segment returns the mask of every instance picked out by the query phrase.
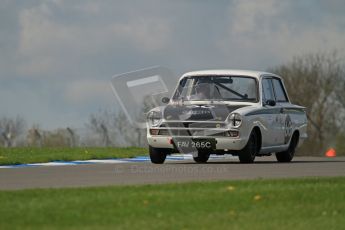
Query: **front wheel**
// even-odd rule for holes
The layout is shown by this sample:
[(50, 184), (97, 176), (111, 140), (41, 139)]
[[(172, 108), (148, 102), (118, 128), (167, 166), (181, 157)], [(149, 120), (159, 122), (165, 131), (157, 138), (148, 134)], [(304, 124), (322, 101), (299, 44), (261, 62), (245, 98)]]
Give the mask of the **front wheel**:
[(241, 163), (253, 163), (258, 150), (258, 140), (256, 132), (253, 130), (250, 135), (247, 143), (245, 147), (239, 152), (238, 156)]
[(156, 164), (160, 164), (164, 163), (165, 159), (169, 152), (169, 150), (162, 148), (155, 148), (151, 146), (149, 146), (149, 152), (150, 158), (152, 163)]
[(194, 161), (197, 163), (206, 163), (208, 161), (210, 154), (206, 152), (198, 152), (198, 156), (197, 157), (193, 157)]
[(297, 147), (298, 142), (298, 138), (299, 138), (297, 133), (295, 133), (292, 137), (290, 143), (290, 144), (287, 150), (282, 152), (277, 152), (276, 154), (276, 158), (278, 162), (291, 162), (292, 158), (293, 159), (296, 147)]

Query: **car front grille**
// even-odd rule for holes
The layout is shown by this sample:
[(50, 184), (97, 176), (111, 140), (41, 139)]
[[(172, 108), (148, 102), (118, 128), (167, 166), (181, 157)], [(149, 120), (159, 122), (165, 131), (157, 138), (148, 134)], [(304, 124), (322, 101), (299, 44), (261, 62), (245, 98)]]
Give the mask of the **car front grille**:
[(167, 123), (160, 124), (162, 125), (158, 128), (159, 130), (158, 135), (167, 136), (220, 136), (225, 137), (223, 136), (228, 136), (228, 129), (225, 122), (167, 122)]

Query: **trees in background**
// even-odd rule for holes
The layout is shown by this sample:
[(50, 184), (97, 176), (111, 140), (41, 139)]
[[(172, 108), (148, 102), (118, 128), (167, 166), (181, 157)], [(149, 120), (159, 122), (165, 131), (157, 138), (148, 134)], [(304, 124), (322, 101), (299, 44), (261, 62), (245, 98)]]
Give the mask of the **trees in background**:
[(7, 147), (13, 147), (16, 145), (16, 141), (25, 130), (26, 123), (24, 119), (22, 117), (18, 116), (15, 118), (4, 117), (0, 119), (0, 138), (2, 146)]
[(25, 146), (34, 147), (74, 147), (78, 146), (79, 138), (79, 136), (77, 135), (75, 130), (69, 127), (65, 129), (61, 128), (55, 130), (49, 131), (44, 130), (40, 129), (38, 125), (33, 125), (33, 127), (28, 130), (27, 131), (26, 142)]
[(0, 147), (14, 147), (18, 146), (41, 147), (67, 147), (90, 146), (101, 146), (105, 147), (116, 146), (145, 146), (146, 140), (146, 131), (132, 126), (123, 112), (113, 112), (106, 110), (102, 110), (97, 113), (90, 115), (89, 121), (85, 125), (87, 129), (79, 129), (77, 130), (70, 127), (64, 128), (60, 128), (53, 130), (43, 130), (36, 124), (27, 130), (25, 120), (19, 116), (14, 119), (6, 117), (0, 118)]
[(344, 64), (342, 60), (338, 57), (336, 53), (315, 53), (296, 57), (290, 62), (286, 64), (278, 66), (269, 70), (272, 72), (282, 76), (292, 102), (307, 107), (308, 123), (308, 133), (309, 137), (300, 151), (306, 154), (310, 153), (315, 154), (322, 152), (329, 147), (334, 147), (339, 136), (344, 133), (345, 93), (345, 87)]
[[(342, 70), (342, 74), (341, 79), (338, 83), (335, 89), (335, 93), (337, 97), (338, 102), (340, 103), (343, 108), (345, 108), (345, 71), (343, 68)], [(345, 120), (344, 118), (343, 121)], [(344, 62), (343, 64), (345, 64)], [(341, 64), (341, 61), (340, 62)], [(343, 126), (344, 128), (344, 125)]]
[(33, 125), (32, 128), (29, 129), (27, 133), (26, 140), (27, 145), (31, 147), (42, 147), (43, 138), (40, 130), (38, 125)]
[[(146, 129), (140, 128), (130, 122), (124, 112), (120, 111), (119, 112), (106, 110), (102, 110), (95, 114), (91, 114), (89, 120), (86, 124), (86, 126), (91, 132), (86, 143), (93, 143), (97, 145), (106, 146), (137, 146), (141, 147), (146, 146)], [(136, 114), (132, 114), (132, 122), (143, 123), (145, 124), (146, 118), (146, 113), (151, 109), (158, 106), (157, 101), (160, 101), (160, 98), (155, 98), (152, 96), (145, 96), (142, 101), (142, 107), (137, 110)]]
[(88, 130), (91, 131), (88, 135), (87, 139), (84, 143), (87, 145), (110, 146), (145, 146), (146, 131), (133, 126), (128, 120), (124, 113), (120, 111), (120, 112), (111, 111), (107, 110), (103, 110), (95, 114), (91, 114), (88, 122), (85, 124)]
[(96, 136), (94, 139), (98, 139), (98, 145), (99, 145), (106, 147), (113, 145), (111, 139), (115, 138), (115, 133), (110, 133), (109, 130), (113, 125), (114, 121), (113, 120), (113, 115), (108, 111), (103, 111), (96, 114), (91, 114), (89, 121), (86, 125)]

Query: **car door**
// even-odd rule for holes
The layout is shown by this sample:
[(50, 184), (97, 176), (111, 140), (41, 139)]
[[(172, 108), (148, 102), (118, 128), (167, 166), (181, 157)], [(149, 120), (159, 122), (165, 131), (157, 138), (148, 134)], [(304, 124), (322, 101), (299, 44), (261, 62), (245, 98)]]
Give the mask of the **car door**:
[(271, 79), (275, 96), (276, 100), (276, 105), (278, 109), (279, 107), (280, 113), (279, 117), (280, 127), (278, 144), (280, 145), (287, 144), (292, 134), (292, 121), (290, 115), (286, 112), (289, 111), (285, 108), (289, 107), (290, 103), (283, 85), (281, 79), (274, 77)]
[(280, 145), (283, 143), (282, 120), (283, 108), (279, 103), (273, 106), (266, 103), (269, 99), (276, 102), (275, 92), (273, 86), (272, 77), (266, 77), (262, 79), (262, 99), (263, 111), (264, 111), (262, 116), (263, 122), (266, 128), (263, 132), (263, 144), (262, 142), (263, 147), (276, 146)]

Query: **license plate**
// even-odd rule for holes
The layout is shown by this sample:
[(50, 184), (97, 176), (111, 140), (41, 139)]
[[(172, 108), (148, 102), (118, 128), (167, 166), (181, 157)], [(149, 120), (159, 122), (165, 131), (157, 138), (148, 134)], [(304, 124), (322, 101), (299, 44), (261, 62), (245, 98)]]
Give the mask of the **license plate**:
[(175, 144), (177, 148), (188, 148), (195, 149), (193, 148), (200, 149), (215, 149), (215, 142), (211, 140), (207, 140), (189, 139), (190, 140), (186, 139), (182, 140), (178, 140), (174, 141)]

